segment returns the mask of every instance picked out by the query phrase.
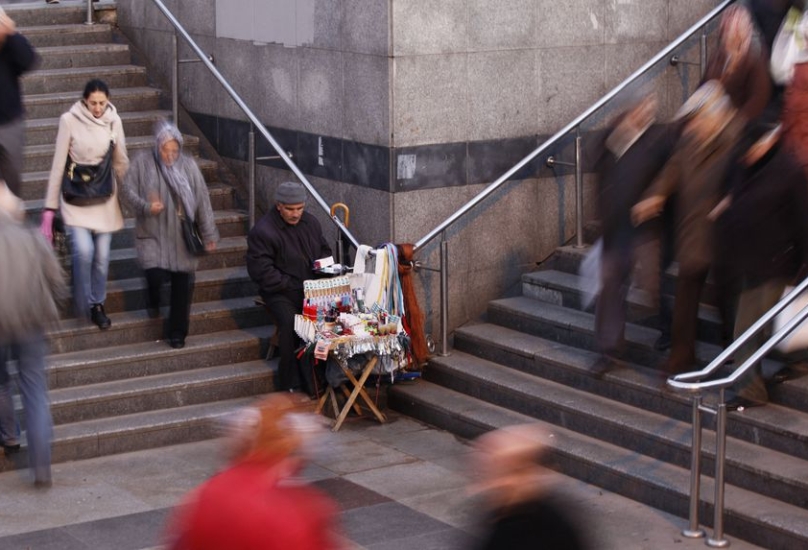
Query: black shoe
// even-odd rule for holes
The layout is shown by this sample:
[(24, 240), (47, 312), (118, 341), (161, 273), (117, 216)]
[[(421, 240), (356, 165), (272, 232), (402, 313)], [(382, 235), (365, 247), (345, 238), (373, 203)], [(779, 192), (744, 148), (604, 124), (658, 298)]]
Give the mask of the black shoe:
[(95, 304), (91, 306), (91, 318), (92, 322), (98, 326), (102, 330), (108, 329), (111, 325), (111, 321), (105, 313), (103, 304)]
[(185, 339), (179, 337), (169, 338), (169, 344), (171, 348), (178, 349), (184, 348), (185, 344)]
[(44, 489), (51, 488), (52, 486), (52, 481), (51, 479), (47, 479), (41, 480), (38, 479), (34, 481), (34, 487), (38, 489)]
[(160, 311), (159, 307), (147, 307), (147, 314), (150, 319), (155, 319), (159, 317), (160, 315)]
[(661, 352), (667, 351), (671, 346), (671, 335), (663, 333), (658, 337), (653, 346), (656, 351)]
[(768, 401), (766, 400), (761, 401), (740, 396), (736, 396), (726, 402), (726, 408), (730, 411), (742, 411), (748, 408), (766, 405)]

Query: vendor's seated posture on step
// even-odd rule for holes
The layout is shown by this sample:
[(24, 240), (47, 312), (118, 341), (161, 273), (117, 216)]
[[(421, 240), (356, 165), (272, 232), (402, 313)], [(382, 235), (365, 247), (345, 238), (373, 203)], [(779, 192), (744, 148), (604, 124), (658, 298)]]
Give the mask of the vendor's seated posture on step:
[(247, 268), (250, 276), (259, 286), (259, 292), (279, 331), (280, 358), (278, 388), (291, 391), (302, 389), (313, 395), (315, 389), (303, 386), (301, 375), (295, 353), (299, 341), (294, 331), (294, 315), (302, 312), (304, 295), (303, 286), (304, 280), (315, 278), (313, 265), (316, 260), (331, 256), (332, 252), (323, 235), (321, 225), (314, 216), (304, 211), (306, 204), (306, 191), (302, 184), (292, 182), (284, 182), (279, 185), (275, 194), (275, 207), (259, 220), (248, 234)]

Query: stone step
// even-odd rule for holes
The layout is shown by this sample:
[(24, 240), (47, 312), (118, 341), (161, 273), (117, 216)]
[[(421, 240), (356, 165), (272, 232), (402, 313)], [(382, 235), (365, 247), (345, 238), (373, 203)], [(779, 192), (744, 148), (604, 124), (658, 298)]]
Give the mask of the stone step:
[[(530, 298), (582, 311), (594, 311), (594, 300), (588, 307), (584, 307), (587, 296), (587, 287), (583, 278), (576, 274), (553, 270), (543, 270), (522, 275), (522, 295)], [(657, 311), (649, 302), (646, 293), (632, 288), (628, 294), (626, 302), (628, 321), (654, 328), (658, 326)], [(702, 303), (699, 309), (697, 338), (717, 345), (721, 345), (721, 323), (717, 308)], [(674, 300), (672, 295), (663, 296), (672, 312)]]
[[(53, 163), (55, 144), (51, 143), (49, 144), (35, 145), (29, 145), (24, 148), (23, 155), (23, 171), (28, 172), (49, 171)], [(145, 135), (126, 137), (126, 147), (128, 155), (132, 158), (144, 151), (151, 151), (154, 146), (154, 137), (149, 135)], [(199, 146), (199, 137), (187, 135), (184, 138), (183, 150), (192, 155), (197, 155)]]
[[(253, 297), (258, 296), (258, 288), (250, 279), (244, 266), (238, 266), (220, 269), (213, 269), (197, 271), (196, 275), (193, 298), (194, 303), (236, 298)], [(107, 298), (105, 304), (106, 313), (116, 313), (144, 309), (146, 308), (146, 284), (142, 272), (130, 279), (109, 281), (107, 289)], [(162, 303), (167, 306), (170, 302), (170, 285), (166, 284), (163, 290)], [(69, 304), (65, 304), (63, 319), (74, 317)]]
[[(44, 199), (46, 192), (47, 184), (50, 173), (48, 167), (48, 171), (26, 172), (22, 174), (23, 186), (22, 197), (27, 200), (40, 200)], [(218, 167), (217, 162), (196, 157), (195, 160), (201, 172), (207, 182), (215, 182), (218, 176)]]
[(38, 71), (58, 69), (76, 69), (90, 67), (96, 68), (107, 66), (119, 66), (129, 64), (131, 60), (129, 48), (127, 44), (103, 43), (94, 43), (90, 44), (64, 44), (56, 46), (38, 47), (41, 60)]
[(271, 327), (262, 326), (187, 337), (185, 348), (173, 349), (164, 344), (151, 341), (106, 348), (102, 351), (91, 349), (53, 355), (48, 358), (47, 371), (49, 386), (52, 390), (176, 372), (196, 368), (202, 368), (253, 361), (262, 359), (262, 343), (272, 332)]
[(100, 23), (94, 25), (74, 24), (50, 25), (43, 25), (23, 27), (18, 25), (18, 31), (26, 37), (32, 45), (39, 49), (47, 47), (54, 47), (84, 44), (100, 44), (112, 42), (112, 25)]
[[(101, 349), (143, 342), (156, 341), (164, 338), (164, 319), (150, 319), (144, 309), (110, 314), (112, 325), (109, 329), (101, 331), (94, 325), (79, 319), (66, 319), (48, 333), (51, 353), (56, 354), (87, 350), (96, 350), (99, 354)], [(211, 301), (192, 304), (190, 318), (190, 336), (199, 335), (209, 335), (216, 332), (250, 328), (269, 325), (269, 320), (263, 308), (255, 304), (254, 296)]]
[[(123, 110), (118, 104), (116, 89), (127, 88), (143, 87), (148, 85), (146, 68), (134, 65), (123, 64), (117, 65), (68, 68), (41, 69), (27, 74), (21, 78), (22, 88), (26, 96), (60, 93), (72, 96), (74, 101), (81, 97), (85, 85), (90, 79), (99, 78), (105, 82), (110, 88), (110, 100), (118, 109)], [(34, 117), (55, 116), (54, 114), (43, 115), (36, 113)]]
[[(60, 91), (23, 96), (23, 102), (29, 119), (34, 119), (59, 117), (81, 98), (82, 91), (87, 79), (86, 77), (77, 87), (68, 91)], [(142, 86), (113, 88), (110, 92), (110, 100), (119, 112), (152, 111), (157, 110), (161, 93), (159, 89)], [(95, 77), (93, 72), (88, 78)]]
[(273, 390), (272, 372), (264, 360), (256, 360), (242, 363), (220, 365), (155, 375), (54, 390), (49, 392), (51, 411), (55, 425), (161, 410), (213, 401), (246, 397), (267, 393)]
[(69, 2), (65, 1), (55, 5), (48, 5), (43, 1), (4, 5), (3, 6), (9, 16), (14, 20), (16, 25), (21, 28), (40, 26), (83, 24), (86, 20), (86, 2)]
[[(198, 265), (198, 271), (210, 269), (219, 269), (240, 266), (244, 265), (247, 246), (245, 236), (227, 237), (220, 240), (215, 251), (199, 258)], [(137, 262), (136, 252), (132, 247), (124, 249), (112, 249), (110, 255), (109, 280), (126, 279), (139, 276), (142, 272)]]
[[(508, 408), (663, 461), (686, 468), (690, 463), (691, 427), (690, 420), (676, 420), (663, 413), (639, 408), (581, 389), (561, 384), (465, 353), (455, 353), (451, 356), (434, 360), (425, 374), (429, 381), (494, 404)], [(808, 473), (808, 466), (800, 450), (795, 454), (774, 451), (742, 439), (729, 437), (727, 445), (726, 480), (738, 486), (803, 507), (808, 506), (808, 499), (803, 492), (804, 473)], [(784, 439), (789, 438), (792, 451), (804, 446), (808, 415), (795, 411), (788, 411), (794, 418), (793, 430), (774, 427)], [(713, 431), (705, 430), (702, 449), (704, 475), (713, 475), (715, 440)], [(732, 413), (732, 421), (748, 425), (749, 420), (739, 413)], [(788, 412), (780, 407), (779, 414)]]
[[(537, 421), (552, 435), (545, 440), (550, 461), (564, 474), (598, 486), (684, 518), (688, 511), (690, 471), (593, 438), (562, 427)], [(396, 384), (390, 389), (390, 404), (396, 410), (467, 438), (472, 438), (490, 430), (521, 423), (537, 423), (536, 418), (424, 381), (413, 384)], [(768, 548), (801, 548), (808, 544), (808, 512), (802, 508), (728, 484), (725, 488), (725, 504), (724, 525), (726, 533)], [(714, 491), (712, 478), (702, 476), (700, 516), (703, 523), (711, 525), (713, 515), (712, 498)]]
[[(60, 425), (55, 426), (52, 447), (52, 462), (56, 463), (93, 458), (108, 455), (209, 439), (219, 435), (215, 427), (215, 421), (255, 402), (257, 397), (244, 397), (194, 405), (190, 405), (169, 409)], [(21, 452), (10, 459), (0, 459), (0, 471), (27, 468), (27, 446), (24, 440)]]
[[(127, 138), (153, 135), (154, 126), (157, 121), (163, 119), (171, 119), (171, 112), (164, 110), (151, 111), (119, 112)], [(54, 144), (57, 136), (59, 117), (53, 117), (42, 119), (26, 119), (26, 145), (31, 146), (35, 145)]]

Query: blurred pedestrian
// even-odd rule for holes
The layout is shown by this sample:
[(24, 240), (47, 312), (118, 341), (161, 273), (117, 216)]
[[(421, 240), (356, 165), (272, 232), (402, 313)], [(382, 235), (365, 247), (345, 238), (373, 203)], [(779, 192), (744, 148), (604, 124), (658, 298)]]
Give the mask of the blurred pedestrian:
[(307, 484), (294, 479), (310, 458), (323, 429), (315, 415), (300, 412), (288, 393), (275, 393), (254, 407), (247, 408), (231, 422), (229, 442), (232, 462), (225, 470), (211, 478), (191, 494), (170, 520), (168, 532), (168, 550), (328, 550), (338, 548), (336, 532), (336, 506), (329, 498)]
[(756, 26), (748, 9), (743, 4), (734, 4), (726, 9), (721, 18), (719, 29), (719, 45), (710, 56), (702, 81), (716, 80), (720, 82), (739, 114), (747, 121), (755, 120), (762, 115), (770, 100), (772, 91), (772, 81), (769, 72), (769, 55), (757, 34)]
[[(733, 259), (733, 266), (743, 284), (734, 331), (736, 339), (779, 301), (787, 285), (792, 284), (799, 273), (804, 274), (808, 256), (808, 182), (804, 172), (787, 149), (781, 146), (780, 126), (773, 128), (761, 123), (750, 126), (746, 132), (746, 147), (729, 175), (730, 191), (715, 213), (720, 241)], [(766, 404), (768, 396), (759, 361), (750, 372), (735, 385), (736, 396), (727, 402), (729, 408), (747, 407)], [(739, 349), (735, 356), (735, 363), (738, 367), (766, 341), (771, 331), (768, 326)]]
[[(46, 343), (45, 331), (59, 319), (58, 301), (66, 295), (63, 272), (52, 250), (41, 237), (18, 220), (5, 209), (0, 208), (0, 258), (6, 258), (0, 264), (0, 280), (2, 284), (0, 295), (0, 346), (16, 357), (20, 392), (24, 409), (28, 459), (35, 486), (46, 487), (51, 485), (51, 458), (52, 420), (49, 408), (45, 370)], [(3, 387), (0, 393), (0, 423), (5, 451), (16, 451), (18, 443), (10, 439), (16, 430), (16, 422), (9, 414), (14, 415), (7, 399), (10, 393), (6, 376), (0, 382)], [(7, 373), (5, 364), (0, 370)]]
[[(129, 165), (122, 122), (115, 108), (109, 100), (110, 91), (106, 83), (92, 78), (85, 86), (82, 98), (60, 117), (54, 156), (50, 174), (40, 230), (49, 241), (53, 242), (53, 222), (56, 210), (60, 211), (70, 239), (72, 252), (73, 292), (76, 314), (80, 318), (88, 318), (101, 329), (108, 329), (112, 324), (104, 308), (112, 233), (123, 228), (123, 219), (118, 200), (118, 185), (122, 182)], [(63, 182), (66, 172), (71, 172), (73, 164), (100, 166), (109, 153), (113, 174), (111, 194), (100, 202), (85, 204), (71, 201), (63, 194)]]
[(150, 317), (159, 317), (161, 287), (165, 281), (170, 281), (171, 293), (167, 341), (172, 348), (183, 348), (189, 329), (189, 319), (198, 259), (187, 247), (183, 237), (181, 215), (197, 225), (207, 251), (214, 251), (219, 238), (206, 184), (194, 158), (182, 153), (183, 138), (178, 129), (167, 121), (161, 121), (156, 126), (154, 147), (135, 159), (122, 187), (122, 199), (130, 206), (136, 217), (136, 247), (138, 259), (147, 279), (147, 310)]
[[(678, 117), (687, 120), (672, 157), (656, 180), (632, 210), (632, 216), (635, 223), (639, 224), (658, 215), (667, 199), (677, 192), (677, 218), (675, 238), (676, 256), (679, 265), (674, 304), (671, 351), (666, 370), (671, 373), (683, 372), (695, 365), (695, 341), (701, 292), (714, 261), (714, 247), (713, 224), (709, 214), (720, 200), (727, 172), (744, 124), (718, 81), (708, 81), (695, 92), (678, 113)], [(722, 317), (722, 336), (726, 342), (731, 339), (734, 316), (731, 295), (720, 294), (723, 288), (719, 288), (719, 307)]]
[(637, 99), (618, 117), (609, 130), (595, 167), (598, 178), (598, 207), (602, 228), (603, 250), (601, 260), (601, 289), (597, 299), (595, 329), (597, 345), (602, 356), (594, 368), (594, 375), (600, 376), (613, 367), (623, 350), (626, 315), (625, 300), (629, 289), (635, 251), (642, 238), (650, 236), (640, 234), (631, 221), (631, 209), (668, 160), (671, 148), (668, 131), (664, 126), (655, 125), (658, 103), (655, 95), (647, 95)]
[(481, 497), (486, 511), (485, 530), (477, 550), (513, 550), (539, 548), (543, 550), (582, 550), (588, 547), (570, 506), (563, 503), (553, 490), (556, 474), (544, 466), (547, 435), (546, 430), (537, 425), (528, 424), (505, 427), (485, 434), (475, 441), (476, 452), (473, 456), (479, 473), (479, 478), (472, 486), (472, 491)]
[(20, 78), (23, 74), (34, 69), (38, 63), (39, 57), (27, 39), (17, 31), (14, 22), (0, 6), (0, 176), (15, 195), (21, 196), (21, 177), (25, 129), (24, 112), (21, 95)]

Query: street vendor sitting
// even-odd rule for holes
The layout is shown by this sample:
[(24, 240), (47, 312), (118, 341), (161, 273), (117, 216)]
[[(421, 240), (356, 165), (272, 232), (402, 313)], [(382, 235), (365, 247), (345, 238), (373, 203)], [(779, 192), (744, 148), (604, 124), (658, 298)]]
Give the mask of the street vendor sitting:
[(314, 395), (314, 388), (306, 386), (311, 377), (301, 373), (295, 353), (299, 341), (294, 329), (295, 314), (301, 313), (304, 299), (304, 280), (315, 278), (314, 261), (330, 256), (332, 252), (323, 235), (321, 225), (314, 216), (305, 211), (307, 195), (304, 186), (295, 182), (283, 182), (277, 188), (274, 196), (275, 206), (257, 222), (248, 235), (247, 267), (250, 277), (259, 287), (259, 292), (279, 331), (279, 349), (280, 353), (278, 388), (290, 391), (303, 390)]

